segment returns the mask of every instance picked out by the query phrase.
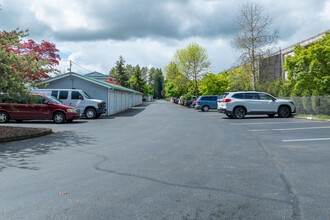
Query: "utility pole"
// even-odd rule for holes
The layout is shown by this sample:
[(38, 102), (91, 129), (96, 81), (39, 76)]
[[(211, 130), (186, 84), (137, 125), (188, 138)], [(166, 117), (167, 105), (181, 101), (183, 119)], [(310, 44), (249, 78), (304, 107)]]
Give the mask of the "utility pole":
[(70, 60), (69, 59), (70, 63), (70, 67), (68, 69), (70, 73), (72, 69), (72, 61)]

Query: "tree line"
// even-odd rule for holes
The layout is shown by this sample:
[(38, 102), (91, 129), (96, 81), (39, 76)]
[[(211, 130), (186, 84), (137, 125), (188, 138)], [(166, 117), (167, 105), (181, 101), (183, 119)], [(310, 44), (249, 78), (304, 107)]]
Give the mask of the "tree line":
[(287, 97), (292, 96), (328, 96), (330, 92), (330, 33), (326, 33), (321, 40), (314, 43), (306, 47), (296, 46), (294, 50), (294, 55), (287, 56), (284, 61), (283, 68), (287, 73), (288, 78), (284, 80), (279, 78), (277, 81), (260, 82), (258, 78), (258, 72), (259, 68), (258, 61), (273, 50), (278, 37), (278, 29), (270, 30), (272, 20), (262, 7), (256, 3), (247, 3), (241, 6), (239, 15), (236, 20), (236, 33), (232, 41), (233, 48), (240, 51), (240, 55), (239, 65), (228, 70), (215, 74), (210, 72), (211, 61), (209, 59), (206, 50), (195, 43), (191, 43), (185, 48), (177, 50), (172, 59), (166, 66), (164, 70), (166, 74), (165, 87), (166, 97), (177, 97), (183, 95), (187, 97), (202, 95), (218, 95), (224, 92), (232, 90), (261, 90), (269, 93), (275, 96)]
[(135, 90), (145, 94), (146, 95), (153, 95), (154, 98), (158, 98), (160, 99), (164, 97), (164, 76), (161, 69), (152, 67), (153, 68), (143, 67), (138, 66), (140, 65), (133, 66), (130, 64), (125, 64), (126, 62), (124, 58), (120, 56), (118, 61), (116, 61), (115, 65), (109, 72), (110, 77), (113, 77), (121, 86)]

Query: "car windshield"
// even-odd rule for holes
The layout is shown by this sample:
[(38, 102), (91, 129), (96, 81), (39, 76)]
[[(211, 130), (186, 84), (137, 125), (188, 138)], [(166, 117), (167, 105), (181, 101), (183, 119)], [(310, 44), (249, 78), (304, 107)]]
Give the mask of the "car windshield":
[(81, 91), (84, 96), (89, 99), (93, 99), (89, 94), (84, 91)]
[(60, 100), (52, 96), (46, 96), (48, 100), (52, 102), (53, 103), (58, 104), (62, 104), (64, 103)]

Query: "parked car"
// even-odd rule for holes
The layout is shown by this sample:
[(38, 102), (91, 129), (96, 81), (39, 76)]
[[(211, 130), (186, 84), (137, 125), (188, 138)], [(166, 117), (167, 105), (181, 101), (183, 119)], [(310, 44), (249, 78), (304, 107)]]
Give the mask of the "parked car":
[(19, 100), (15, 102), (8, 96), (2, 95), (0, 106), (0, 123), (5, 123), (11, 120), (21, 121), (24, 120), (52, 120), (56, 123), (72, 122), (75, 119), (80, 119), (80, 110), (73, 106), (64, 105), (61, 101), (51, 96), (44, 95), (40, 94), (32, 94), (24, 98), (19, 98)]
[(218, 101), (218, 105), (217, 108), (219, 113), (225, 113), (228, 117), (241, 119), (250, 114), (253, 115), (260, 115), (264, 114), (270, 117), (274, 117), (276, 113), (277, 115), (282, 118), (290, 117), (292, 113), (294, 113), (296, 108), (293, 102), (289, 100), (278, 99), (267, 93), (258, 91), (234, 91), (230, 92), (223, 93)]
[(184, 105), (185, 106), (190, 107), (188, 108), (193, 108), (194, 106), (194, 101), (196, 101), (196, 97), (194, 95), (191, 99), (191, 100), (185, 102)]
[(176, 97), (171, 97), (170, 100), (171, 103), (176, 103), (177, 99)]
[(178, 101), (178, 104), (181, 105), (185, 104), (184, 103), (184, 97), (182, 96), (181, 95)]
[(31, 92), (41, 94), (51, 95), (60, 100), (65, 104), (72, 105), (80, 109), (80, 111), (87, 117), (85, 118), (92, 119), (97, 118), (104, 113), (106, 113), (106, 105), (104, 101), (102, 100), (94, 99), (84, 91), (83, 90), (75, 89), (34, 89), (36, 90), (31, 90)]
[(209, 109), (216, 109), (217, 107), (217, 101), (219, 96), (215, 95), (203, 95), (205, 96), (200, 96), (196, 102), (195, 108), (198, 109), (200, 109), (205, 112), (209, 111)]

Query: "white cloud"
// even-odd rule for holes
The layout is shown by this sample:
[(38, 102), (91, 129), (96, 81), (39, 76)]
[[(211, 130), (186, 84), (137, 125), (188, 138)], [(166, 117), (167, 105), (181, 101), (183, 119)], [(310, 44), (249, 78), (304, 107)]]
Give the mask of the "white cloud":
[(43, 23), (49, 26), (52, 30), (56, 32), (63, 31), (73, 31), (76, 29), (83, 29), (93, 31), (98, 29), (99, 27), (97, 20), (92, 17), (88, 17), (86, 10), (87, 6), (79, 1), (73, 1), (73, 0), (69, 2), (65, 0), (46, 0), (48, 1), (40, 0), (31, 1), (30, 10), (34, 13), (36, 18)]
[[(54, 43), (65, 56), (89, 70), (107, 73), (114, 66), (120, 54), (124, 57), (129, 64), (162, 68), (169, 62), (178, 48), (184, 48), (192, 41), (207, 49), (209, 56), (213, 61), (213, 72), (217, 73), (230, 67), (236, 63), (237, 58), (231, 47), (230, 42), (234, 32), (234, 20), (238, 12), (240, 4), (244, 3), (244, 0), (233, 1), (215, 0), (111, 0), (46, 0), (0, 0), (3, 9), (0, 13), (0, 29), (12, 30), (18, 27), (22, 29), (30, 29), (30, 38), (38, 41), (45, 40)], [(290, 1), (284, 0), (273, 1), (269, 0), (259, 2), (273, 19), (274, 23), (273, 27), (280, 28), (280, 44), (283, 48), (317, 34), (329, 28), (330, 0), (294, 0)], [(68, 61), (62, 60), (60, 70), (65, 71), (69, 66)], [(77, 72), (87, 73), (87, 71), (76, 68)]]
[[(149, 67), (162, 68), (169, 63), (177, 49), (185, 48), (189, 43), (194, 42), (198, 43), (201, 47), (206, 48), (210, 59), (213, 61), (213, 67), (211, 71), (217, 73), (220, 71), (231, 67), (235, 58), (232, 52), (230, 44), (227, 40), (219, 39), (188, 38), (183, 40), (176, 40), (154, 39), (147, 38), (145, 39), (137, 39), (129, 41), (117, 41), (109, 40), (93, 42), (77, 43), (68, 42), (59, 44), (58, 47), (61, 51), (73, 51), (68, 57), (69, 59), (89, 70), (89, 71), (73, 65), (73, 71), (80, 73), (87, 73), (90, 71), (97, 71), (107, 74), (114, 65), (121, 54), (126, 61), (126, 64), (145, 66)], [(62, 60), (60, 70), (65, 71), (69, 66), (69, 62), (66, 60)]]
[(330, 23), (330, 0), (326, 2), (325, 5), (324, 9), (320, 14), (322, 20), (326, 22)]

